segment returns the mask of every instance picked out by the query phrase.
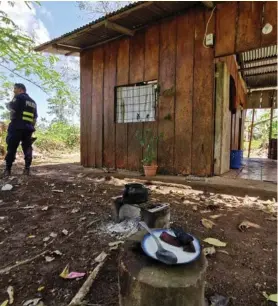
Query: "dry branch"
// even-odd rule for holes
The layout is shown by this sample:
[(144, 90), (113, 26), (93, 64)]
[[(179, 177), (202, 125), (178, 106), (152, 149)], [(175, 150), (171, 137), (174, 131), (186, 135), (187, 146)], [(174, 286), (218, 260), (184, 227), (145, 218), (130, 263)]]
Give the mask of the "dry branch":
[(11, 272), (9, 271), (24, 264), (26, 264), (33, 261), (34, 260), (48, 252), (49, 251), (44, 251), (39, 254), (33, 257), (19, 262), (14, 265), (10, 266), (7, 267), (0, 270), (0, 275), (6, 273)]
[(96, 267), (93, 271), (88, 277), (87, 279), (74, 297), (68, 305), (69, 306), (78, 306), (82, 305), (82, 301), (83, 301), (85, 297), (88, 293), (90, 289), (100, 270), (104, 264), (108, 256), (108, 254), (105, 255), (102, 260)]

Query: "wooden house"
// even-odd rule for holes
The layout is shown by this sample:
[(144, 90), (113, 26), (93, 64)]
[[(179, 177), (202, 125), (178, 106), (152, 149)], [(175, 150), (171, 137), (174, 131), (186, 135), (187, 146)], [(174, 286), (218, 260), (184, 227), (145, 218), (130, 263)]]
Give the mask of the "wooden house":
[[(151, 129), (155, 135), (164, 134), (158, 143), (156, 153), (160, 173), (205, 176), (223, 173), (229, 169), (230, 150), (241, 148), (244, 117), (244, 109), (246, 105), (248, 84), (241, 69), (240, 59), (245, 52), (274, 48), (277, 56), (277, 2), (199, 2), (175, 1), (171, 2), (150, 1), (137, 2), (38, 47), (37, 51), (80, 56), (81, 78), (81, 165), (88, 167), (103, 167), (134, 170), (140, 170), (143, 153), (136, 135), (142, 135), (147, 129)], [(269, 56), (273, 58), (272, 54), (266, 52), (264, 59)]]

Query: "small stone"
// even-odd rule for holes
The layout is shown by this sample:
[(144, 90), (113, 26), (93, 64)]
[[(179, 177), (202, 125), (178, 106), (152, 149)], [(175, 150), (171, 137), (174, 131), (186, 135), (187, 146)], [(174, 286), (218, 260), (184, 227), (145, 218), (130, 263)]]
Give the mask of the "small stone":
[(55, 238), (57, 237), (57, 233), (51, 232), (50, 235), (50, 237)]
[(62, 233), (67, 236), (68, 234), (68, 232), (65, 228), (64, 230), (63, 228)]

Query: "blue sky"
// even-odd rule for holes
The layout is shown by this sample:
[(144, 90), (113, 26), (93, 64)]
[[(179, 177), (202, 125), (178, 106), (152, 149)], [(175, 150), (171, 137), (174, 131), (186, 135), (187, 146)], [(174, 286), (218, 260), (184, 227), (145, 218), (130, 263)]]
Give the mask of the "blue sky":
[(45, 13), (41, 10), (38, 10), (38, 15), (44, 23), (46, 27), (49, 32), (51, 39), (55, 38), (82, 26), (88, 22), (81, 16), (82, 14), (77, 6), (76, 2), (66, 1), (42, 1), (41, 3), (42, 7), (46, 9), (50, 14)]
[[(48, 32), (51, 39), (58, 37), (79, 27), (80, 27), (88, 22), (81, 16), (82, 14), (77, 6), (76, 2), (64, 1), (42, 1), (41, 4), (41, 8), (37, 9), (37, 15), (42, 21)], [(31, 84), (28, 84), (28, 90), (30, 95), (36, 100), (38, 104), (39, 112), (40, 117), (48, 117), (47, 112), (47, 96), (42, 91)]]

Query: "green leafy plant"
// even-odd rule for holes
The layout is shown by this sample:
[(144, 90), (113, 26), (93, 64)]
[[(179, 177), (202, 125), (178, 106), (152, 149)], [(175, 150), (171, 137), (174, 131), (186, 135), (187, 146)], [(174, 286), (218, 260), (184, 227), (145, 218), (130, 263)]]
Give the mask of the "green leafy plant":
[(151, 164), (155, 161), (156, 155), (156, 149), (157, 143), (163, 136), (162, 132), (160, 135), (156, 136), (151, 129), (146, 129), (143, 134), (143, 135), (138, 132), (137, 131), (136, 137), (138, 138), (140, 145), (143, 149), (143, 154), (144, 158), (142, 160), (143, 165), (153, 165)]

